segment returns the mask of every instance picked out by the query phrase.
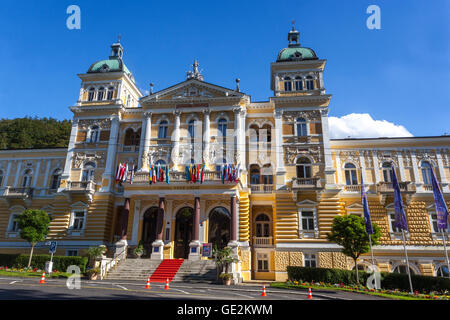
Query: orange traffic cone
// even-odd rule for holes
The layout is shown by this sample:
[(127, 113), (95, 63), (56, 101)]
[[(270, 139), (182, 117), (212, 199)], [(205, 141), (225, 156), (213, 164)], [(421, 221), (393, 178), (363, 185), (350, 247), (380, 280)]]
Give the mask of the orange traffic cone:
[(170, 289), (169, 286), (169, 280), (167, 277), (166, 282), (164, 289), (165, 290), (169, 290)]
[(146, 284), (145, 289), (150, 289), (151, 288), (150, 285), (150, 277), (148, 277)]
[(312, 297), (311, 288), (309, 287), (308, 295), (307, 299), (312, 299)]
[(45, 272), (44, 272), (41, 277), (40, 284), (45, 284)]
[(266, 292), (265, 285), (263, 285), (263, 290), (261, 296), (263, 296), (263, 297), (267, 296)]

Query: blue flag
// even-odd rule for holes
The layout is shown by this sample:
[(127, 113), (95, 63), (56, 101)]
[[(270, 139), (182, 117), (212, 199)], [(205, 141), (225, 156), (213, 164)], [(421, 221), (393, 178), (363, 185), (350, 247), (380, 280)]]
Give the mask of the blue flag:
[(403, 205), (400, 189), (397, 179), (395, 171), (395, 167), (393, 165), (392, 169), (392, 173), (394, 194), (395, 202), (394, 200), (395, 216), (395, 227), (402, 230), (408, 231), (407, 223), (406, 221), (406, 217)]
[(442, 194), (442, 192), (437, 181), (434, 171), (433, 167), (431, 170), (433, 192), (435, 203), (437, 217), (438, 229), (441, 229), (446, 230), (448, 227), (448, 215), (449, 215), (447, 206)]
[(364, 211), (364, 217), (366, 230), (369, 235), (372, 234), (373, 234), (373, 230), (371, 220), (370, 214), (367, 197), (365, 190), (362, 174), (361, 172), (361, 199)]

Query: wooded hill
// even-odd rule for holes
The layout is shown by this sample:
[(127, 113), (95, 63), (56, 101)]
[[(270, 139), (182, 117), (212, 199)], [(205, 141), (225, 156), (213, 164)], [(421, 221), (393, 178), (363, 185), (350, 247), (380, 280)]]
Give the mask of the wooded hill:
[(60, 121), (52, 118), (38, 118), (24, 117), (26, 118), (6, 119), (0, 119), (0, 149), (18, 149), (41, 148), (67, 147), (70, 135), (71, 127), (71, 122), (67, 120)]

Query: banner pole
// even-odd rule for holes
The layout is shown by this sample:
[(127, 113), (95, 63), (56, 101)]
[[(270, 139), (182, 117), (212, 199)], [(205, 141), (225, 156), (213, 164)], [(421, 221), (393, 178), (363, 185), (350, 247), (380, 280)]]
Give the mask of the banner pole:
[(372, 265), (374, 268), (375, 266), (373, 254), (372, 245), (371, 236), (369, 233), (369, 241), (371, 255)]
[(414, 293), (411, 279), (409, 263), (407, 252), (406, 245), (404, 229), (402, 229), (402, 233), (405, 256), (407, 265), (407, 270), (409, 281), (411, 293), (412, 294)]
[(444, 229), (441, 229), (443, 240), (444, 249), (446, 258), (447, 266), (448, 277), (450, 278), (450, 266), (446, 244)]

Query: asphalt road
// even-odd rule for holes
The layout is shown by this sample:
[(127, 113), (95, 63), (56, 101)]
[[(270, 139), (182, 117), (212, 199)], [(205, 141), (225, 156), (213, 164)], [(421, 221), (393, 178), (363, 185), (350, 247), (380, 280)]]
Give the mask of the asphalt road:
[[(95, 300), (193, 300), (250, 300), (307, 300), (307, 291), (288, 290), (266, 287), (266, 297), (261, 297), (262, 285), (242, 285), (230, 286), (196, 283), (170, 283), (170, 290), (164, 290), (164, 283), (152, 283), (150, 289), (145, 289), (145, 284), (131, 281), (93, 281), (81, 280), (80, 289), (68, 289), (65, 279), (47, 279), (45, 284), (39, 284), (39, 278), (22, 278), (0, 277), (0, 300), (65, 300), (72, 299)], [(360, 294), (345, 292), (313, 290), (313, 300), (384, 300), (384, 298)]]

